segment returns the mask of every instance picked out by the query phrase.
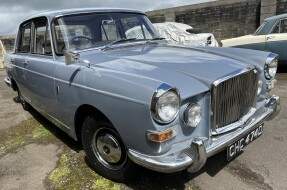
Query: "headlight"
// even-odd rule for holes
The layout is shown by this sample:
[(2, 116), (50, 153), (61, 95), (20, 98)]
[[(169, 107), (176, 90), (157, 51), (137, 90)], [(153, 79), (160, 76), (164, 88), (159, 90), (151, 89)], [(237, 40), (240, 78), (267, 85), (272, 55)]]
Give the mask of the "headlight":
[(161, 123), (168, 123), (174, 120), (176, 117), (178, 113), (180, 104), (180, 99), (179, 94), (177, 90), (166, 84), (162, 84), (158, 89), (156, 93), (154, 94), (151, 105), (151, 109), (152, 117), (157, 121)]
[(189, 104), (191, 105), (187, 106), (185, 113), (185, 118), (184, 116), (185, 122), (186, 124), (191, 127), (195, 127), (200, 123), (201, 119), (202, 111), (201, 107), (197, 104)]
[(266, 79), (270, 80), (271, 79), (275, 78), (275, 75), (277, 71), (278, 62), (278, 58), (277, 54), (271, 53), (270, 53), (267, 58), (264, 70), (265, 75)]

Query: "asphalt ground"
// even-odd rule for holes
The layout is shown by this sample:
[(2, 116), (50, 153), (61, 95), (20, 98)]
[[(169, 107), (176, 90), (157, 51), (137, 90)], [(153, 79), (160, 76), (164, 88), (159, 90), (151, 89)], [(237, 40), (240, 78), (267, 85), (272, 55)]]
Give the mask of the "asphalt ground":
[(230, 162), (226, 162), (226, 156), (225, 152), (221, 153), (209, 158), (205, 166), (198, 173), (190, 174), (185, 171), (172, 174), (164, 174), (151, 171), (140, 167), (136, 177), (132, 182), (125, 184), (114, 183), (100, 176), (91, 169), (80, 144), (73, 140), (35, 111), (25, 112), (16, 100), (17, 94), (4, 84), (3, 80), (5, 75), (5, 71), (0, 71), (0, 189), (4, 190), (9, 189), (82, 189), (200, 189), (280, 189), (287, 189), (287, 116), (286, 112), (287, 98), (287, 73), (281, 73), (277, 74), (277, 78), (278, 82), (273, 93), (280, 96), (282, 109), (280, 114), (273, 120), (265, 123), (262, 136), (244, 148), (244, 152)]

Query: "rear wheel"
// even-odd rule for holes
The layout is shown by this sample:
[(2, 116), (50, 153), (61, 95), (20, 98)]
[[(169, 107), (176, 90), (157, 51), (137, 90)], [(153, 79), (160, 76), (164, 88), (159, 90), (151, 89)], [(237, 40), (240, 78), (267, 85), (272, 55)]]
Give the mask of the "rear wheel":
[(90, 162), (93, 168), (101, 175), (105, 177), (114, 181), (121, 182), (125, 182), (132, 177), (132, 174), (135, 169), (135, 164), (131, 161), (127, 155), (126, 148), (123, 143), (120, 137), (116, 131), (110, 123), (105, 121), (97, 121), (96, 116), (91, 115), (87, 117), (84, 121), (82, 129), (82, 141), (83, 147)]
[(26, 102), (21, 93), (19, 89), (17, 91), (18, 95), (17, 99), (18, 97), (18, 102), (21, 103), (22, 106), (25, 111), (27, 111), (31, 110), (31, 108), (30, 104)]

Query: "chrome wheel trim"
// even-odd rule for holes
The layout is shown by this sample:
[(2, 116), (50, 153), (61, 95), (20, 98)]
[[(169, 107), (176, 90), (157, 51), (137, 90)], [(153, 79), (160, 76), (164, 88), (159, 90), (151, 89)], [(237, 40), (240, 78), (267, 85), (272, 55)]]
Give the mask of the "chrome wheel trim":
[(106, 167), (113, 170), (117, 170), (122, 169), (126, 161), (127, 156), (125, 152), (125, 148), (122, 145), (119, 140), (119, 136), (112, 129), (106, 128), (101, 128), (97, 130), (93, 136), (92, 145), (92, 147), (96, 157), (97, 157), (98, 161)]

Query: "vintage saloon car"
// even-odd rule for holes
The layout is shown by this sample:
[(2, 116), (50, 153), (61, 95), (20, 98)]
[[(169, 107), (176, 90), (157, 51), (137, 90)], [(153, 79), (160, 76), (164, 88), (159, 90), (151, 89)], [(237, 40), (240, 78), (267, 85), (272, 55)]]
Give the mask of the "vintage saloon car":
[(275, 16), (265, 19), (264, 21), (258, 28), (253, 35), (248, 35), (236, 38), (222, 40), (222, 47), (233, 47), (250, 49), (266, 51), (275, 53), (279, 55), (279, 59), (278, 61), (280, 66), (287, 66), (287, 55), (286, 51), (287, 47), (287, 14), (284, 14)]
[[(272, 94), (277, 66), (277, 54), (248, 50), (238, 50), (230, 48), (198, 47), (183, 47), (168, 45), (166, 41), (160, 37), (144, 13), (138, 11), (115, 9), (77, 9), (42, 13), (29, 18), (20, 25), (14, 52), (6, 57), (7, 76), (4, 82), (17, 92), (24, 109), (28, 110), (31, 106), (76, 140), (80, 140), (93, 168), (100, 174), (115, 181), (124, 181), (132, 175), (137, 164), (159, 172), (174, 172), (186, 169), (191, 172), (197, 172), (205, 163), (207, 158), (226, 149), (230, 160), (240, 153), (245, 146), (261, 135), (264, 122), (275, 117), (280, 110), (280, 98)], [(142, 37), (132, 36), (126, 37), (126, 32), (135, 27), (142, 27)]]

